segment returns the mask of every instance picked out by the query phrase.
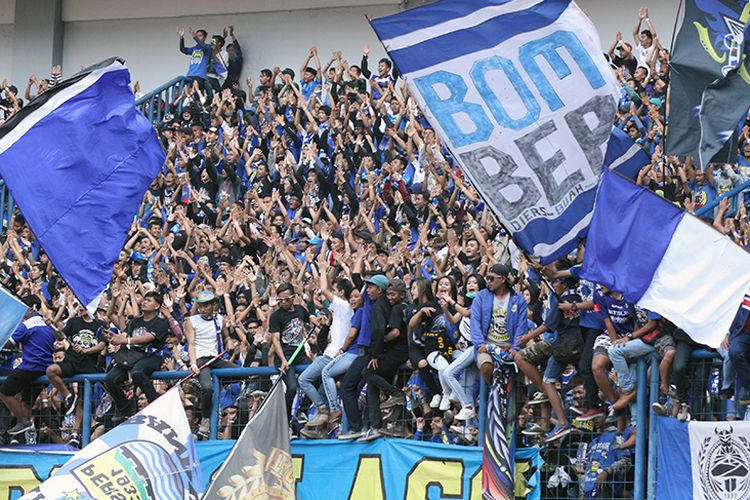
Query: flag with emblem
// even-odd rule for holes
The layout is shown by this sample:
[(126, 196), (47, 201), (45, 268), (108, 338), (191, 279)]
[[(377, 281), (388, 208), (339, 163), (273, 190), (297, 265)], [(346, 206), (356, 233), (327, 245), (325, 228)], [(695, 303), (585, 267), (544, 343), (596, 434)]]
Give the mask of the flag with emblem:
[(658, 461), (656, 483), (656, 500), (674, 500), (745, 499), (750, 498), (750, 422), (737, 421), (725, 422), (682, 422), (674, 418), (657, 417), (657, 451)]
[(685, 0), (681, 26), (675, 40), (670, 66), (670, 100), (668, 134), (666, 138), (666, 152), (670, 155), (692, 155), (703, 168), (709, 163), (731, 137), (750, 106), (750, 68), (747, 56), (750, 44), (746, 35), (750, 16), (750, 4), (745, 0)]
[(223, 464), (216, 473), (205, 495), (205, 499), (230, 499), (263, 498), (279, 500), (295, 499), (295, 487), (285, 401), (285, 387), (283, 383), (276, 383), (258, 411), (245, 427)]
[(34, 490), (22, 497), (23, 500), (59, 499), (84, 500), (106, 498), (173, 499), (198, 499), (205, 488), (193, 439), (184, 411), (178, 388), (173, 388), (138, 413), (76, 453), (60, 470)]

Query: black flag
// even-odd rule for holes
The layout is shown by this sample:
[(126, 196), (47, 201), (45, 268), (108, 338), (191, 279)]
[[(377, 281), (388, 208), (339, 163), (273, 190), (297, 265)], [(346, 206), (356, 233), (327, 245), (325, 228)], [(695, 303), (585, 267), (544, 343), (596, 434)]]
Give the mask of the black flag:
[(686, 0), (682, 25), (676, 38), (671, 61), (669, 123), (666, 145), (667, 155), (691, 155), (704, 168), (733, 135), (739, 122), (745, 115), (750, 107), (750, 61), (747, 57), (749, 45), (746, 35), (750, 10), (750, 2), (733, 0)]

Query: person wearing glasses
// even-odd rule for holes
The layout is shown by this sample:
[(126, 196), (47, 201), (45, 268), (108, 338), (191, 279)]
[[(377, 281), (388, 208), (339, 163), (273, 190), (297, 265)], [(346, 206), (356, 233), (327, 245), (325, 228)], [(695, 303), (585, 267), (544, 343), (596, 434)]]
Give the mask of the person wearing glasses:
[(493, 363), (491, 355), (487, 351), (487, 345), (491, 344), (502, 349), (507, 349), (514, 355), (520, 348), (518, 340), (527, 333), (527, 304), (523, 296), (515, 291), (510, 282), (510, 267), (500, 264), (495, 264), (490, 268), (486, 277), (487, 288), (478, 292), (472, 303), (471, 312), (471, 339), (474, 349), (478, 368), (488, 384), (492, 385)]
[[(277, 288), (276, 292), (278, 303), (278, 309), (271, 314), (269, 321), (269, 330), (272, 336), (273, 345), (272, 349), (280, 363), (278, 367), (285, 378), (287, 411), (290, 418), (293, 400), (297, 390), (297, 381), (293, 370), (289, 366), (288, 361), (298, 346), (304, 342), (306, 334), (310, 327), (310, 319), (309, 312), (303, 307), (295, 302), (296, 293), (292, 285), (288, 283), (284, 283)], [(309, 364), (310, 360), (302, 349), (295, 360), (296, 364)]]

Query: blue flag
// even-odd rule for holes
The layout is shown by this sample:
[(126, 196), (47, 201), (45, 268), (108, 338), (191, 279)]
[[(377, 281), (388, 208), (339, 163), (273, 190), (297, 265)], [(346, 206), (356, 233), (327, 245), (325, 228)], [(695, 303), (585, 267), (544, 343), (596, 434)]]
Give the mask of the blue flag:
[(0, 347), (2, 347), (8, 340), (22, 321), (28, 307), (22, 302), (4, 288), (0, 286)]
[(108, 498), (133, 498), (157, 500), (166, 499), (197, 499), (204, 490), (205, 486), (189, 424), (185, 415), (178, 387), (174, 387), (140, 412), (93, 442), (77, 453), (53, 476), (22, 498), (26, 500), (59, 499), (74, 498), (81, 500)]
[(731, 240), (700, 220), (646, 189), (611, 172), (605, 171), (598, 193), (593, 219), (589, 230), (581, 277), (621, 293), (627, 301), (664, 316), (698, 342), (715, 348), (719, 346), (730, 327), (739, 307), (750, 287), (750, 254)]
[(543, 264), (567, 255), (585, 234), (592, 215), (595, 192), (609, 146), (621, 154), (608, 154), (609, 163), (647, 163), (649, 159), (624, 136), (611, 136), (619, 93), (612, 71), (602, 55), (599, 37), (590, 21), (572, 0), (510, 1), (476, 0), (466, 1), (444, 0), (372, 21), (372, 25), (404, 78), (410, 91), (439, 136), (496, 215), (527, 254), (538, 256)]
[(7, 184), (19, 207), (51, 261), (80, 301), (91, 313), (95, 310), (102, 292), (110, 281), (114, 265), (143, 196), (163, 165), (165, 156), (152, 125), (135, 107), (128, 70), (120, 60), (111, 59), (83, 71), (36, 98), (0, 127), (0, 174)]

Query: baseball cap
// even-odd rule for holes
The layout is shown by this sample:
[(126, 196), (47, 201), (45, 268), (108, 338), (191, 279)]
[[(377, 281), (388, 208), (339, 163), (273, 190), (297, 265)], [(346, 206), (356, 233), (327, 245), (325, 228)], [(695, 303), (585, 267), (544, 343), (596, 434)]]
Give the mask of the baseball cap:
[(489, 268), (489, 272), (497, 275), (503, 277), (509, 277), (511, 270), (507, 265), (499, 264), (495, 264)]
[(406, 286), (404, 281), (400, 278), (395, 278), (391, 280), (390, 281), (390, 285), (389, 283), (388, 289), (393, 291), (398, 292), (406, 293)]
[(389, 280), (386, 276), (381, 274), (376, 275), (372, 276), (366, 280), (365, 279), (365, 283), (372, 284), (384, 290), (388, 288), (389, 284)]
[(197, 303), (206, 303), (214, 301), (216, 297), (212, 291), (208, 290), (203, 290), (198, 293), (196, 300)]

